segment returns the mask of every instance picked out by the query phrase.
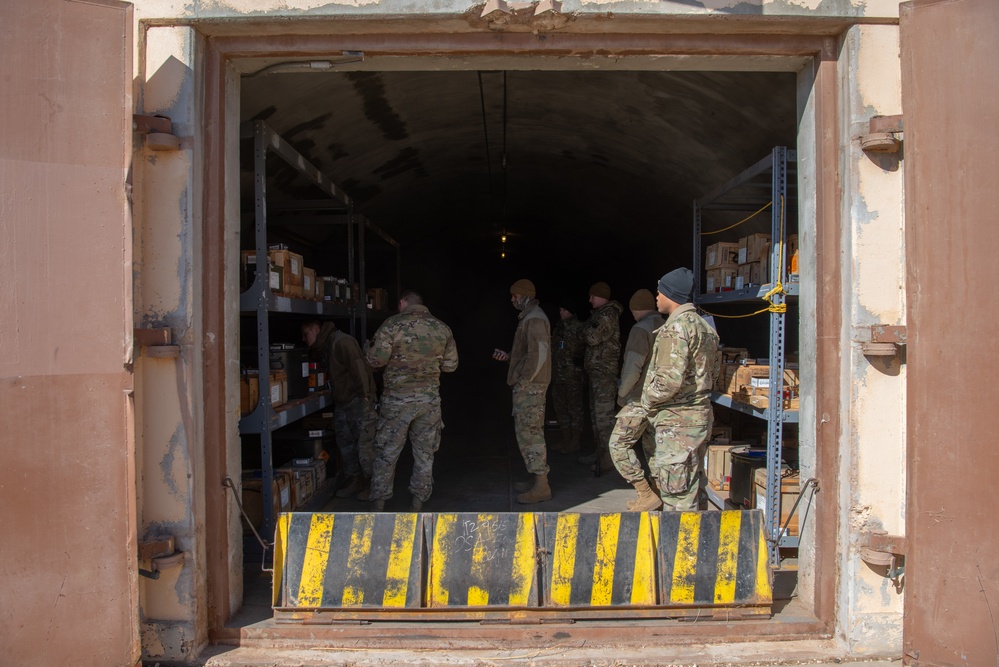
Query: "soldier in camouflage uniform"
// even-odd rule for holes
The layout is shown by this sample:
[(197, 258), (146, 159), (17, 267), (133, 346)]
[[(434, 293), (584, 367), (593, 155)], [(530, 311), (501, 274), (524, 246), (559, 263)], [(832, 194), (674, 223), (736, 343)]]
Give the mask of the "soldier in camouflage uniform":
[(698, 509), (704, 481), (703, 460), (705, 444), (709, 437), (713, 416), (710, 393), (720, 368), (717, 333), (697, 312), (691, 301), (694, 274), (688, 269), (675, 269), (661, 278), (658, 285), (657, 306), (660, 313), (667, 316), (665, 324), (659, 328), (653, 347), (651, 363), (642, 392), (641, 404), (648, 412), (650, 421), (655, 428), (656, 451), (651, 464), (652, 471), (658, 480), (665, 510), (688, 511)]
[(610, 437), (609, 450), (615, 467), (625, 480), (637, 488), (638, 498), (628, 504), (628, 510), (645, 511), (658, 509), (663, 504), (647, 481), (645, 472), (634, 450), (635, 445), (641, 440), (646, 461), (651, 461), (655, 453), (655, 442), (652, 429), (648, 428), (647, 413), (641, 404), (641, 396), (651, 357), (651, 352), (657, 329), (665, 322), (657, 310), (655, 298), (650, 291), (642, 289), (635, 292), (628, 304), (636, 323), (631, 329), (625, 348), (617, 399), (618, 405), (623, 408), (618, 412), (614, 429)]
[(584, 338), (586, 345), (584, 364), (587, 373), (590, 395), (590, 415), (596, 446), (594, 454), (580, 458), (580, 462), (593, 465), (595, 470), (610, 469), (613, 465), (607, 448), (615, 420), (620, 348), (620, 333), (619, 320), (624, 307), (619, 302), (611, 300), (611, 290), (606, 282), (598, 282), (591, 287), (589, 301), (594, 310), (584, 328)]
[(583, 323), (579, 321), (569, 300), (565, 300), (559, 310), (560, 320), (554, 327), (552, 337), (553, 377), (552, 389), (554, 407), (563, 440), (554, 449), (560, 453), (569, 454), (579, 451), (584, 419), (584, 400), (585, 374), (583, 366), (586, 345), (583, 336)]
[(376, 452), (369, 496), (376, 512), (384, 509), (385, 501), (392, 497), (395, 467), (408, 436), (412, 445), (414, 466), (408, 489), (412, 495), (411, 511), (419, 511), (431, 495), (433, 482), (432, 474), (434, 455), (440, 446), (442, 423), (439, 390), (440, 372), (452, 372), (458, 367), (458, 355), (450, 328), (432, 315), (422, 303), (422, 297), (414, 291), (406, 291), (399, 301), (400, 313), (387, 319), (377, 331), (367, 351), (368, 362), (375, 368), (385, 367), (381, 405), (375, 445)]
[(533, 479), (514, 487), (521, 492), (516, 498), (518, 503), (529, 504), (551, 499), (552, 495), (548, 480), (547, 452), (543, 428), (547, 390), (551, 377), (550, 323), (536, 298), (536, 288), (530, 280), (520, 279), (511, 286), (511, 303), (520, 313), (511, 351), (494, 350), (493, 359), (510, 362), (507, 381), (513, 392), (513, 413), (517, 443), (528, 471)]

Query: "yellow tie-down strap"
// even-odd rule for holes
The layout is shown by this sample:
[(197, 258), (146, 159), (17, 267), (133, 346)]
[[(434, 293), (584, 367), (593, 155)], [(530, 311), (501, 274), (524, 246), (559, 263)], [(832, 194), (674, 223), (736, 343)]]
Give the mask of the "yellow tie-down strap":
[(443, 514), (349, 513), (281, 514), (276, 528), (273, 607), (284, 611), (403, 612), (420, 619), (429, 614), (490, 613), (584, 615), (615, 610), (619, 613), (653, 617), (685, 616), (712, 608), (741, 609), (740, 615), (769, 614), (772, 598), (772, 581), (763, 529), (763, 512), (752, 511), (579, 513), (465, 513)]

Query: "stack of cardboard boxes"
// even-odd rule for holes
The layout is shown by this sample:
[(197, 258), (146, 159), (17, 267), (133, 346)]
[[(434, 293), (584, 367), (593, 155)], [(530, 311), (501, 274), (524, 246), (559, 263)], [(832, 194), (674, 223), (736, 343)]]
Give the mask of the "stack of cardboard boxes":
[[(715, 391), (731, 396), (734, 400), (750, 404), (758, 408), (767, 408), (769, 404), (770, 372), (769, 361), (750, 358), (748, 350), (741, 348), (722, 348), (721, 352), (722, 358), (721, 369), (716, 382)], [(783, 377), (782, 396), (784, 409), (793, 410), (798, 409), (798, 365), (796, 359), (792, 357), (785, 360)]]
[[(272, 486), (273, 505), (276, 519), (277, 513), (298, 510), (311, 500), (327, 480), (326, 460), (321, 458), (292, 459), (288, 464), (274, 470)], [(243, 472), (242, 481), (242, 498), (243, 508), (247, 516), (243, 518), (245, 530), (248, 517), (254, 528), (259, 529), (263, 524), (262, 477), (262, 470), (248, 470)]]
[[(734, 242), (720, 242), (707, 246), (705, 250), (705, 293), (710, 293), (744, 289), (750, 286), (771, 283), (771, 238), (769, 234), (751, 234)], [(791, 267), (791, 258), (797, 251), (797, 235), (790, 235), (788, 240), (786, 249), (781, 258), (785, 266)]]

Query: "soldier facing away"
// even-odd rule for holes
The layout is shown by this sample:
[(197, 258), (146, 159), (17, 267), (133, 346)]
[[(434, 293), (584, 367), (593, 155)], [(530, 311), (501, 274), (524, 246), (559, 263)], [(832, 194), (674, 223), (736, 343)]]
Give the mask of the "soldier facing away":
[(553, 378), (552, 387), (553, 403), (562, 438), (561, 442), (552, 449), (561, 453), (568, 454), (576, 453), (580, 448), (580, 441), (584, 424), (584, 393), (586, 381), (583, 365), (586, 345), (583, 336), (583, 324), (576, 316), (576, 308), (570, 299), (563, 299), (559, 308), (560, 320), (554, 326), (552, 334)]
[(650, 466), (659, 483), (664, 509), (683, 511), (697, 510), (704, 480), (703, 459), (705, 444), (709, 438), (713, 416), (710, 393), (720, 368), (717, 333), (697, 312), (691, 301), (694, 273), (682, 267), (664, 275), (658, 283), (657, 308), (668, 319), (659, 329), (653, 346), (651, 363), (642, 392), (641, 403), (655, 429), (656, 451)]
[(584, 338), (586, 345), (584, 364), (589, 383), (591, 420), (596, 446), (594, 454), (580, 458), (580, 462), (593, 465), (595, 470), (610, 469), (613, 464), (609, 455), (608, 446), (615, 419), (620, 349), (620, 334), (619, 319), (623, 309), (622, 304), (611, 299), (611, 289), (606, 282), (598, 282), (589, 289), (589, 302), (594, 310), (584, 328)]
[(386, 501), (392, 497), (396, 464), (408, 437), (412, 445), (414, 465), (408, 489), (412, 495), (411, 511), (420, 511), (432, 492), (434, 455), (440, 446), (442, 423), (439, 389), (441, 372), (453, 372), (458, 367), (458, 356), (451, 329), (432, 315), (423, 304), (420, 294), (411, 290), (403, 293), (399, 302), (400, 313), (387, 319), (376, 332), (367, 353), (367, 358), (372, 367), (385, 368), (381, 406), (375, 445), (375, 457), (369, 497), (375, 511), (383, 511)]
[(634, 486), (638, 494), (636, 499), (628, 503), (628, 510), (645, 511), (658, 509), (663, 503), (647, 482), (644, 469), (634, 450), (636, 443), (641, 441), (646, 461), (651, 461), (655, 453), (655, 441), (647, 420), (648, 414), (641, 404), (642, 389), (650, 365), (651, 353), (657, 330), (664, 322), (662, 315), (657, 311), (655, 298), (649, 290), (642, 289), (635, 292), (628, 305), (636, 322), (629, 334), (625, 349), (617, 400), (622, 409), (617, 414), (615, 426), (610, 438), (609, 451), (615, 467), (625, 480)]
[(521, 278), (511, 286), (511, 304), (520, 312), (511, 352), (494, 349), (493, 358), (499, 361), (510, 361), (506, 383), (512, 388), (516, 439), (526, 467), (532, 478), (524, 483), (515, 485), (515, 489), (522, 492), (516, 497), (517, 503), (528, 504), (551, 500), (552, 494), (548, 480), (549, 471), (544, 433), (544, 416), (547, 391), (551, 377), (550, 323), (536, 297), (535, 285), (529, 280)]

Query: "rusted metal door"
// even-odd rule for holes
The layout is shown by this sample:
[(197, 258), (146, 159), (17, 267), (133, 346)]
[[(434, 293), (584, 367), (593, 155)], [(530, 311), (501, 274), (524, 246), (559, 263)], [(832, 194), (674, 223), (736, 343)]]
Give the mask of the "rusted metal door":
[(131, 422), (131, 374), (128, 369), (132, 332), (131, 224), (125, 187), (131, 150), (132, 6), (107, 0), (0, 2), (0, 404), (3, 421), (0, 449), (0, 638), (3, 665), (97, 664), (132, 667), (139, 658), (136, 568), (134, 449)]
[(994, 488), (999, 478), (999, 448), (993, 439), (999, 369), (996, 324), (999, 311), (999, 291), (993, 278), (999, 244), (999, 186), (999, 3), (994, 0), (917, 0), (901, 5), (901, 26), (908, 320), (907, 382), (908, 432), (907, 546), (905, 580), (904, 652), (909, 665), (996, 665), (999, 649), (999, 496)]

